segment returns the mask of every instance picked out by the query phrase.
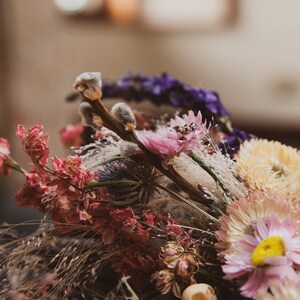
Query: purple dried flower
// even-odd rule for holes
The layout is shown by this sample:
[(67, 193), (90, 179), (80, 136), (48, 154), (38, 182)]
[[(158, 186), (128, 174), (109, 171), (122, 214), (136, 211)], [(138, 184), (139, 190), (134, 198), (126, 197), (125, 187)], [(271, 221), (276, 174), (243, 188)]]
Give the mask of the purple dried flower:
[(210, 122), (213, 118), (221, 122), (226, 127), (225, 122), (221, 119), (228, 117), (229, 113), (222, 104), (217, 93), (209, 90), (190, 87), (190, 86), (175, 79), (167, 74), (151, 77), (144, 74), (133, 74), (129, 73), (120, 79), (114, 82), (104, 82), (102, 90), (104, 98), (122, 98), (128, 100), (140, 101), (146, 99), (147, 99), (157, 105), (166, 104), (175, 107), (179, 107), (185, 110), (192, 109), (196, 113), (200, 110), (204, 118)]
[(241, 144), (246, 141), (248, 141), (253, 138), (255, 138), (255, 136), (244, 131), (234, 128), (232, 132), (227, 136), (224, 138), (223, 142), (218, 144), (219, 149), (221, 150), (223, 154), (227, 154), (228, 153), (232, 158), (236, 152), (237, 153), (239, 149)]
[(120, 79), (116, 81), (105, 81), (102, 86), (103, 98), (122, 98), (129, 101), (133, 100), (137, 102), (141, 101), (145, 99), (150, 100), (153, 104), (158, 105), (166, 104), (176, 108), (180, 108), (184, 111), (192, 110), (197, 114), (200, 110), (203, 118), (208, 124), (212, 121), (218, 124), (227, 135), (223, 142), (219, 146), (223, 153), (227, 153), (232, 157), (238, 150), (241, 143), (255, 137), (241, 130), (236, 129), (232, 129), (229, 119), (229, 113), (223, 105), (220, 100), (218, 93), (207, 89), (194, 88), (164, 73), (160, 76), (148, 76), (144, 74), (137, 74), (127, 73)]

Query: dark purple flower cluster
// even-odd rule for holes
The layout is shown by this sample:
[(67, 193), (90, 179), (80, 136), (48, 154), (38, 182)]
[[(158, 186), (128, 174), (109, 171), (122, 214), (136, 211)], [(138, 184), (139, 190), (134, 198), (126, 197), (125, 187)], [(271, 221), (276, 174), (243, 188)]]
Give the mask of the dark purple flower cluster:
[(249, 141), (250, 139), (255, 138), (255, 136), (244, 131), (234, 128), (230, 134), (224, 138), (223, 142), (218, 144), (219, 149), (221, 150), (223, 154), (229, 154), (231, 158), (232, 157), (233, 157), (235, 153), (237, 153), (239, 149), (241, 144), (245, 141)]
[(207, 89), (194, 88), (180, 81), (165, 73), (160, 76), (148, 76), (142, 73), (138, 74), (127, 73), (121, 79), (114, 81), (104, 81), (102, 89), (103, 94), (103, 98), (122, 98), (128, 101), (134, 101), (139, 102), (145, 100), (150, 100), (153, 104), (158, 105), (166, 104), (179, 109), (185, 112), (192, 109), (196, 114), (200, 110), (203, 117), (208, 123), (212, 122), (218, 124), (227, 135), (224, 142), (218, 146), (225, 153), (227, 153), (231, 156), (239, 150), (239, 146), (243, 141), (251, 139), (253, 136), (241, 130), (231, 128), (229, 117), (229, 113), (223, 105), (219, 97), (218, 93)]
[(160, 76), (155, 76), (151, 77), (144, 74), (135, 74), (128, 73), (119, 80), (111, 82), (104, 82), (102, 90), (104, 98), (122, 98), (129, 101), (133, 100), (138, 102), (146, 99), (149, 100), (156, 105), (164, 104), (183, 109), (185, 111), (192, 109), (197, 113), (200, 110), (204, 118), (210, 122), (213, 118), (219, 120), (229, 116), (228, 112), (222, 104), (217, 93), (216, 92), (204, 89), (194, 88), (173, 78), (167, 74), (163, 74)]

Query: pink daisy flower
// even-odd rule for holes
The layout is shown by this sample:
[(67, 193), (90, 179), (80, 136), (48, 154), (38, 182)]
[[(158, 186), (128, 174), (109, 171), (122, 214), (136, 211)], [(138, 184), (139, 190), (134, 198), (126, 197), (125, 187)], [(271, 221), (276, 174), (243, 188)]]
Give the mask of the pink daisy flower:
[(222, 267), (227, 279), (239, 279), (242, 284), (240, 289), (243, 296), (254, 298), (258, 290), (265, 291), (269, 288), (269, 280), (275, 278), (282, 280), (286, 278), (296, 281), (298, 277), (295, 268), (300, 268), (300, 237), (296, 235), (296, 226), (294, 221), (289, 216), (281, 222), (276, 216), (271, 216), (265, 223), (262, 219), (258, 219), (256, 225), (252, 226), (254, 230), (253, 235), (245, 235), (236, 245), (235, 252), (225, 255), (225, 265)]
[(152, 132), (145, 131), (140, 134), (139, 135), (140, 140), (145, 146), (148, 150), (160, 156), (165, 159), (169, 159), (173, 157), (177, 154), (191, 150), (195, 148), (200, 140), (203, 138), (207, 131), (205, 124), (202, 121), (202, 116), (200, 110), (196, 116), (193, 111), (189, 111), (188, 114), (183, 115), (183, 117), (176, 116), (174, 119), (171, 119), (169, 127), (159, 129), (156, 133)]
[(186, 114), (182, 118), (176, 115), (175, 119), (171, 119), (170, 124), (171, 128), (176, 131), (177, 135), (178, 142), (181, 147), (180, 152), (185, 152), (191, 150), (197, 146), (197, 142), (204, 137), (206, 131), (206, 127), (204, 122), (203, 122), (200, 110), (196, 116), (191, 110)]

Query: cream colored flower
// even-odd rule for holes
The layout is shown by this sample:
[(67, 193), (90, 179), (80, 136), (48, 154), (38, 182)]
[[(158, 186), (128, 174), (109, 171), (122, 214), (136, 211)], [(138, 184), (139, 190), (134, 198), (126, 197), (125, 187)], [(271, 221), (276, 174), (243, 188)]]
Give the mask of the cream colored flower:
[(253, 190), (258, 189), (263, 191), (270, 190), (282, 194), (290, 194), (291, 196), (300, 198), (300, 152), (293, 148), (282, 144), (278, 142), (259, 139), (255, 139), (245, 142), (241, 147), (239, 153), (236, 158), (239, 171), (241, 175)]

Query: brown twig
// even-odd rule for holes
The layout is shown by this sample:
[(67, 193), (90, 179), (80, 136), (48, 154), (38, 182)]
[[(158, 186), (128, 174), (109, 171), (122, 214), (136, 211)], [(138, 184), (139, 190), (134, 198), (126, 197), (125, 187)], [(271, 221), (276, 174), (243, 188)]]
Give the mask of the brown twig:
[[(186, 180), (170, 165), (166, 168), (163, 161), (157, 156), (148, 150), (139, 140), (133, 131), (126, 131), (123, 124), (120, 123), (114, 118), (103, 104), (101, 100), (102, 93), (99, 85), (98, 85), (100, 78), (96, 77), (92, 78), (92, 74), (88, 73), (88, 79), (83, 78), (85, 73), (76, 78), (74, 86), (81, 94), (84, 100), (90, 104), (94, 110), (95, 113), (100, 116), (105, 127), (113, 131), (124, 140), (135, 143), (143, 152), (143, 161), (156, 168), (163, 174), (172, 180), (183, 192), (187, 193), (192, 200), (200, 203), (207, 207), (210, 207), (211, 201), (208, 196), (204, 191), (201, 186), (198, 185), (198, 190)], [(133, 159), (140, 162), (141, 157), (135, 156)]]

